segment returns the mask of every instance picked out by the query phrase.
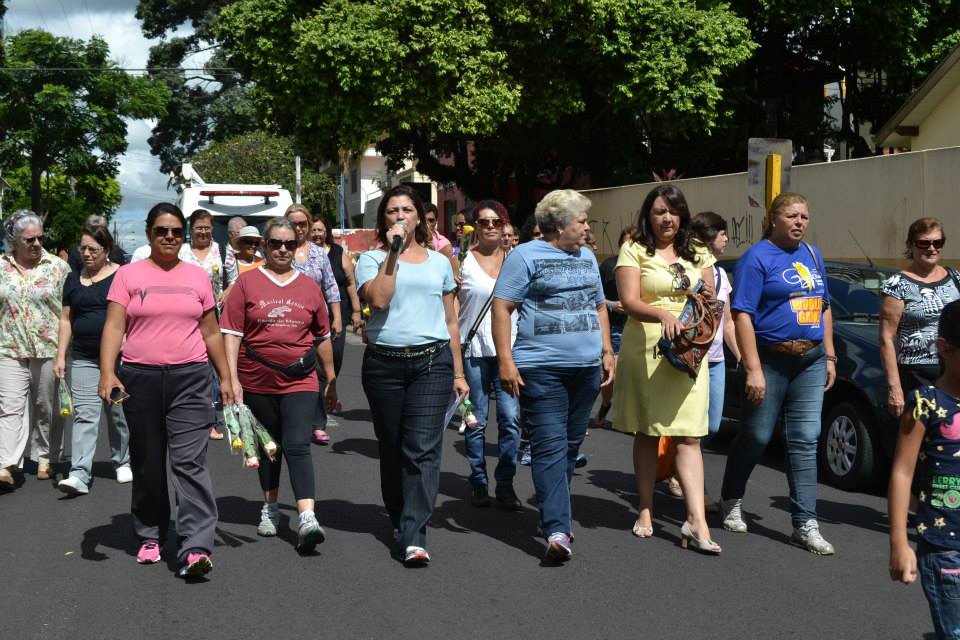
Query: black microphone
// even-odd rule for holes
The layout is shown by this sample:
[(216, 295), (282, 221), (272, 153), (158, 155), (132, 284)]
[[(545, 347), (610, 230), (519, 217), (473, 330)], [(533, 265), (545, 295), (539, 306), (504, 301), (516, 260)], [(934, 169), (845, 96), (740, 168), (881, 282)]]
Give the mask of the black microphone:
[[(401, 235), (395, 235), (392, 240), (390, 248), (390, 251), (395, 253), (399, 251), (402, 239)], [(397, 223), (405, 227), (405, 222), (406, 221), (402, 220)]]

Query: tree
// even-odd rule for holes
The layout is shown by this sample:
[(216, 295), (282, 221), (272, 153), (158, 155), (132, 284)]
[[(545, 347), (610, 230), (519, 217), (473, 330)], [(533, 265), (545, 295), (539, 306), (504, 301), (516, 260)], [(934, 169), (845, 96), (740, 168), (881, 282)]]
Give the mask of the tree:
[(536, 189), (571, 185), (587, 174), (594, 186), (613, 183), (644, 169), (650, 162), (653, 125), (689, 132), (707, 132), (718, 123), (722, 77), (747, 58), (753, 48), (745, 22), (722, 4), (663, 0), (558, 0), (545, 3), (532, 0), (335, 0), (319, 3), (297, 0), (240, 0), (223, 7), (212, 28), (230, 63), (256, 82), (258, 105), (277, 129), (331, 159), (342, 149), (361, 149), (374, 140), (394, 168), (407, 158), (416, 158), (419, 170), (440, 182), (454, 182), (474, 198), (506, 194), (508, 177), (515, 179), (521, 211), (531, 210)]
[(6, 66), (17, 70), (0, 72), (0, 167), (14, 169), (28, 162), (30, 207), (43, 215), (60, 215), (43, 195), (42, 175), (55, 171), (66, 179), (73, 178), (84, 184), (91, 180), (107, 181), (117, 175), (119, 157), (127, 148), (125, 118), (152, 118), (164, 114), (165, 89), (146, 78), (134, 77), (116, 69), (105, 40), (95, 37), (88, 42), (54, 36), (41, 30), (25, 30), (4, 39)]
[(164, 84), (170, 92), (166, 114), (159, 118), (148, 141), (152, 154), (159, 157), (162, 172), (168, 173), (213, 141), (222, 141), (242, 133), (256, 130), (262, 126), (252, 100), (253, 85), (239, 75), (222, 69), (229, 66), (219, 52), (215, 52), (201, 72), (183, 72), (179, 71), (192, 56), (217, 47), (209, 30), (221, 7), (229, 4), (229, 0), (215, 0), (204, 2), (177, 0), (140, 0), (135, 16), (142, 21), (142, 31), (147, 38), (162, 38), (189, 22), (193, 29), (191, 35), (171, 37), (151, 47), (148, 64), (151, 69), (165, 69), (151, 72), (151, 76)]
[[(214, 142), (193, 157), (192, 163), (204, 180), (211, 183), (279, 184), (293, 191), (295, 183), (295, 154), (291, 140), (261, 132), (254, 132), (240, 135), (222, 142)], [(336, 199), (336, 189), (330, 177), (308, 168), (301, 171), (301, 187), (302, 201), (313, 214), (334, 218)]]

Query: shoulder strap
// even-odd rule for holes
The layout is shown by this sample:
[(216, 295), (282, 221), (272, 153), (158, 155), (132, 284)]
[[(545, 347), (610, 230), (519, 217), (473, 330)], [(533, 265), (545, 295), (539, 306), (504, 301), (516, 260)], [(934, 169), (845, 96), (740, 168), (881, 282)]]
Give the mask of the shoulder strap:
[[(495, 285), (494, 290), (487, 299), (477, 316), (466, 337), (461, 344), (461, 355), (465, 354), (470, 344), (478, 331), (483, 320), (490, 308), (494, 299)], [(503, 252), (503, 257), (501, 263), (501, 272), (506, 258), (506, 252)], [(477, 267), (482, 269), (478, 262)]]
[(816, 254), (811, 246), (805, 242), (801, 243), (806, 247), (819, 271), (821, 272), (821, 277), (826, 277), (824, 265), (822, 265)]

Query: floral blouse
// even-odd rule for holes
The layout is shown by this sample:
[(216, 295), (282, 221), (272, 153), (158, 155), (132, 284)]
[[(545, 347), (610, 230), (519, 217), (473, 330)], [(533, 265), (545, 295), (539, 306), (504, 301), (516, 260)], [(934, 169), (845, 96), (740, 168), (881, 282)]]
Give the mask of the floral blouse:
[(63, 285), (70, 271), (68, 264), (53, 254), (44, 251), (39, 264), (26, 276), (15, 266), (12, 255), (4, 254), (0, 259), (0, 358), (54, 358), (57, 352), (59, 323), (62, 305)]
[(326, 304), (338, 303), (341, 299), (339, 289), (328, 257), (325, 251), (310, 241), (308, 259), (302, 264), (293, 261), (295, 269), (314, 279), (322, 287)]
[(193, 252), (189, 244), (185, 243), (181, 247), (179, 255), (180, 260), (203, 268), (208, 274), (211, 280), (215, 300), (219, 297), (223, 289), (223, 263), (221, 259), (219, 246), (216, 241), (211, 241), (210, 249), (205, 259), (201, 261)]

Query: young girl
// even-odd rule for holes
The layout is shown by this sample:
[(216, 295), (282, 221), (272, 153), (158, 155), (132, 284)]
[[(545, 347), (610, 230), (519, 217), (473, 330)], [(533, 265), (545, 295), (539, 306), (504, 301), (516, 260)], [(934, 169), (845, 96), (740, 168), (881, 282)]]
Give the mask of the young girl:
[[(939, 320), (937, 346), (943, 371), (935, 386), (921, 387), (907, 400), (901, 423), (889, 487), (890, 553), (890, 579), (908, 584), (916, 580), (918, 572), (928, 601), (938, 638), (960, 638), (960, 544), (960, 405), (960, 300), (945, 306)], [(915, 520), (919, 539), (916, 555), (909, 545), (907, 534), (907, 513), (911, 485), (918, 462), (917, 487), (919, 504)]]

